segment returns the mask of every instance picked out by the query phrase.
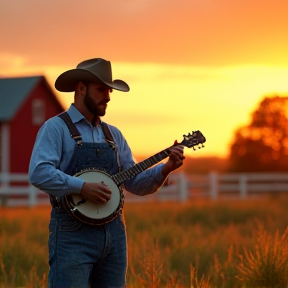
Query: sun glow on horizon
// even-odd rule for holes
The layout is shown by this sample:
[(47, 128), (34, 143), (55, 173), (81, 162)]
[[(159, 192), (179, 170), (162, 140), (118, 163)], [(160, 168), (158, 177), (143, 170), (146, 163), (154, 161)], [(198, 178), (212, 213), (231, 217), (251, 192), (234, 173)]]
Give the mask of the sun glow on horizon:
[[(115, 79), (121, 79), (127, 82), (131, 89), (128, 93), (113, 91), (106, 115), (102, 119), (119, 128), (123, 133), (135, 155), (152, 155), (172, 145), (175, 139), (182, 142), (182, 135), (199, 129), (207, 139), (206, 147), (195, 154), (187, 151), (188, 155), (203, 156), (214, 156), (227, 157), (229, 150), (229, 145), (233, 139), (234, 131), (241, 126), (248, 124), (251, 112), (255, 109), (264, 96), (275, 95), (288, 95), (287, 81), (288, 77), (288, 66), (245, 65), (216, 67), (149, 63), (125, 63), (117, 62), (112, 64), (113, 75)], [(60, 93), (54, 89), (54, 82), (61, 73), (75, 67), (61, 66), (32, 66), (26, 65), (25, 59), (16, 57), (12, 55), (9, 63), (7, 55), (0, 55), (0, 60), (7, 59), (0, 65), (0, 73), (2, 77), (33, 75), (44, 75), (66, 109), (73, 101), (73, 93)]]

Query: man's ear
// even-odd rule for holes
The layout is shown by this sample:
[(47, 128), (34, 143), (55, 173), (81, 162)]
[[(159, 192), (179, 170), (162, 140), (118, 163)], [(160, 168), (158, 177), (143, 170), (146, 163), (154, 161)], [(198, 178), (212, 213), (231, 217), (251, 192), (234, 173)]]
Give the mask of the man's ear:
[(87, 85), (83, 82), (79, 81), (81, 82), (78, 82), (76, 86), (76, 90), (74, 90), (78, 92), (78, 94), (85, 95), (87, 90)]

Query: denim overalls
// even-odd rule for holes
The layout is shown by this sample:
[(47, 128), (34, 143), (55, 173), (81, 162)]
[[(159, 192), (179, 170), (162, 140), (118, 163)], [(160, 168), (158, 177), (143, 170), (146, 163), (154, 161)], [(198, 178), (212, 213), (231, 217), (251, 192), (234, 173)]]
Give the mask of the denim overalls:
[[(49, 288), (86, 288), (91, 287), (96, 288), (116, 288), (125, 287), (126, 279), (127, 254), (126, 233), (124, 220), (122, 212), (112, 221), (103, 225), (90, 225), (84, 224), (73, 218), (63, 207), (63, 205), (54, 205), (51, 212), (51, 217), (49, 227), (49, 261), (50, 269), (48, 278), (49, 282)], [(91, 167), (104, 169), (112, 175), (120, 171), (115, 150), (107, 143), (83, 143), (80, 145), (76, 144), (69, 171), (63, 171), (71, 176), (82, 170)]]

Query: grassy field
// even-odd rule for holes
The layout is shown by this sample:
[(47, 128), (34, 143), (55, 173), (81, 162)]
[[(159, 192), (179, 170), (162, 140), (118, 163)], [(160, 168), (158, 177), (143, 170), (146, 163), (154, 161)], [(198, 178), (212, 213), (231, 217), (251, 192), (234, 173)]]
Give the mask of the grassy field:
[[(219, 202), (201, 201), (183, 203), (128, 203), (124, 206), (128, 237), (129, 265), (127, 278), (128, 282), (128, 288), (154, 288), (158, 287), (197, 288), (209, 288), (213, 287), (222, 288), (274, 287), (288, 288), (288, 197), (278, 196), (264, 199), (241, 201), (223, 201)], [(36, 208), (0, 208), (0, 288), (7, 288), (25, 287), (26, 288), (47, 287), (47, 253), (48, 226), (50, 207), (38, 207)]]

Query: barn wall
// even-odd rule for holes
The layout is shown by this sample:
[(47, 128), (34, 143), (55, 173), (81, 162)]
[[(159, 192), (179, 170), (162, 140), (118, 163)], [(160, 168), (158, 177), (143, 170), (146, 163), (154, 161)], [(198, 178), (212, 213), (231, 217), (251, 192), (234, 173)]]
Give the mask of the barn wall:
[(27, 173), (29, 165), (31, 154), (33, 148), (37, 133), (41, 125), (36, 125), (32, 123), (32, 103), (34, 99), (39, 99), (45, 101), (45, 120), (46, 120), (62, 112), (63, 108), (57, 100), (53, 94), (45, 79), (44, 78), (38, 82), (38, 83), (26, 99), (21, 108), (16, 114), (14, 118), (11, 123), (10, 136), (10, 154), (10, 173)]

